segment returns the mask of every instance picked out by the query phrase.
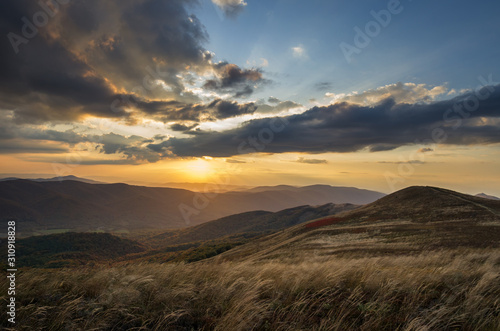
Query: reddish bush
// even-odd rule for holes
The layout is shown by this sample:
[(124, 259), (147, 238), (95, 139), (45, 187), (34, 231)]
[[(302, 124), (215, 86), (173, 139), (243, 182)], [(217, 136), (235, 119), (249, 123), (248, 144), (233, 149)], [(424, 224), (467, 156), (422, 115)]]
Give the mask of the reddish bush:
[(334, 217), (330, 217), (328, 218), (322, 219), (305, 225), (305, 228), (316, 228), (334, 224), (335, 224), (340, 222), (344, 220), (342, 218)]

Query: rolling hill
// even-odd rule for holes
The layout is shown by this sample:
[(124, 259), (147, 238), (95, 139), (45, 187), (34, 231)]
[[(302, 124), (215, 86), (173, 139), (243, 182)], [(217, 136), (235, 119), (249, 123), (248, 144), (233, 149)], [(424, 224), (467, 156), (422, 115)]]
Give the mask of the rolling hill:
[[(14, 219), (18, 221), (18, 236), (28, 236), (34, 234), (44, 234), (48, 231), (73, 231), (80, 232), (101, 230), (110, 232), (155, 229), (168, 229), (183, 228), (227, 216), (250, 211), (263, 210), (272, 212), (303, 205), (321, 205), (329, 203), (349, 203), (358, 204), (374, 201), (384, 195), (381, 193), (355, 189), (349, 189), (349, 195), (344, 195), (346, 188), (339, 188), (340, 192), (334, 187), (319, 187), (315, 189), (253, 192), (227, 192), (219, 194), (212, 194), (207, 197), (190, 191), (178, 189), (135, 186), (124, 184), (90, 184), (71, 180), (42, 182), (27, 180), (11, 180), (0, 182), (0, 220)], [(186, 206), (195, 212), (187, 219), (180, 211), (180, 206)], [(201, 198), (203, 202), (200, 207), (197, 198)]]
[(272, 233), (299, 224), (322, 217), (336, 214), (357, 208), (358, 206), (350, 204), (328, 204), (320, 206), (301, 206), (276, 212), (258, 211), (248, 212), (229, 216), (184, 229), (169, 231), (155, 236), (147, 240), (149, 244), (158, 247), (168, 245), (175, 245), (193, 242), (212, 240), (234, 235), (243, 235), (247, 238)]
[(424, 251), (429, 251), (453, 248), (473, 249), (490, 248), (500, 248), (500, 201), (485, 199), (440, 188), (430, 187), (409, 187), (360, 208), (333, 216), (321, 218), (251, 242), (221, 255), (221, 259), (243, 259), (258, 260), (281, 256), (291, 257), (310, 258), (317, 255), (326, 256), (334, 255), (360, 258), (366, 256), (419, 254)]

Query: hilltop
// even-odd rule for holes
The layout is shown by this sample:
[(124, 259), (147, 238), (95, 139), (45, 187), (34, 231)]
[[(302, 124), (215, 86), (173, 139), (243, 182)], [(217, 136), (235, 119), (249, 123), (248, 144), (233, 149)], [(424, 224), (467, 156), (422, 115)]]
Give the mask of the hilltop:
[(484, 198), (494, 200), (500, 200), (500, 198), (499, 198), (495, 196), (488, 195), (484, 193), (479, 193), (481, 194), (477, 194), (476, 197)]
[(372, 203), (354, 210), (323, 218), (292, 227), (282, 233), (278, 233), (254, 241), (221, 255), (221, 259), (259, 259), (280, 256), (305, 256), (317, 254), (360, 257), (364, 256), (383, 255), (416, 254), (423, 251), (462, 247), (467, 248), (500, 248), (500, 201), (489, 200), (435, 187), (409, 187), (380, 199)]

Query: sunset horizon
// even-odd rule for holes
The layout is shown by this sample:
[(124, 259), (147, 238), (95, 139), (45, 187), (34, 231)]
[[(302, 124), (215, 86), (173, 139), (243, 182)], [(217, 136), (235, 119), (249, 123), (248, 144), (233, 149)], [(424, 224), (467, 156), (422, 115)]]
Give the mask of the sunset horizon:
[[(454, 2), (455, 17), (444, 15), (449, 9), (445, 4), (436, 5), (430, 13), (425, 2), (395, 1), (359, 4), (317, 2), (313, 7), (298, 2), (188, 1), (175, 1), (164, 7), (160, 0), (140, 3), (72, 5), (63, 0), (45, 6), (8, 3), (3, 13), (19, 13), (2, 22), (7, 38), (3, 38), (0, 167), (1, 177), (43, 174), (49, 177), (73, 175), (111, 182), (145, 183), (215, 183), (220, 176), (229, 176), (231, 184), (249, 186), (289, 184), (301, 186), (319, 184), (362, 187), (388, 193), (413, 185), (441, 186), (468, 193), (483, 192), (500, 196), (499, 129), (500, 73), (496, 62), (499, 52), (496, 17), (485, 2), (470, 8), (466, 1)], [(429, 16), (427, 29), (415, 28), (423, 14)], [(441, 15), (443, 21), (431, 20)]]

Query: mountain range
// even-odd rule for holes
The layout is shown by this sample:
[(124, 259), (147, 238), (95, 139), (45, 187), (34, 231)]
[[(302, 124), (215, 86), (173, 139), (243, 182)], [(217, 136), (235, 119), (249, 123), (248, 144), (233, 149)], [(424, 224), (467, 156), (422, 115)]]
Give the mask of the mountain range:
[[(0, 220), (18, 220), (18, 236), (52, 233), (51, 231), (76, 231), (81, 232), (92, 231), (121, 232), (152, 229), (169, 229), (184, 228), (231, 215), (258, 210), (273, 212), (304, 205), (318, 206), (330, 203), (339, 204), (347, 203), (361, 205), (372, 202), (384, 196), (382, 193), (354, 188), (319, 185), (297, 188), (295, 187), (254, 191), (248, 190), (205, 195), (181, 189), (136, 186), (124, 184), (91, 184), (72, 180), (54, 181), (9, 180), (0, 182)], [(189, 218), (182, 212), (186, 209), (190, 211)]]
[[(90, 184), (104, 184), (104, 182), (96, 181), (91, 179), (79, 177), (73, 175), (69, 175), (67, 176), (63, 176), (48, 178), (34, 178), (24, 179), (27, 180), (38, 182), (52, 182), (71, 181), (75, 181), (82, 182)], [(21, 180), (23, 178), (13, 177), (8, 177), (4, 178), (0, 178), (0, 182), (5, 181), (17, 180)]]
[(276, 212), (256, 211), (237, 214), (183, 229), (172, 230), (133, 239), (119, 238), (110, 234), (68, 233), (32, 237), (19, 240), (20, 250), (25, 257), (21, 262), (29, 266), (58, 267), (98, 261), (184, 261), (191, 262), (217, 255), (219, 260), (263, 260), (271, 258), (304, 259), (318, 255), (323, 256), (354, 257), (404, 255), (419, 254), (448, 248), (465, 249), (500, 248), (500, 201), (481, 198), (435, 187), (409, 187), (361, 207), (350, 204), (327, 204), (320, 206), (300, 206)]

